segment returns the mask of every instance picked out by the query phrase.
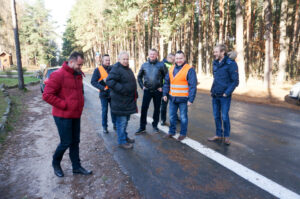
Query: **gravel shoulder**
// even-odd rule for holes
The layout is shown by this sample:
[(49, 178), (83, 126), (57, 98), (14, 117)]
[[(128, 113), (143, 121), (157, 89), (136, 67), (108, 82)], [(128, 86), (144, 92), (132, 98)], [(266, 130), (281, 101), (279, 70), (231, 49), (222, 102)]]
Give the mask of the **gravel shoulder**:
[(88, 119), (88, 112), (84, 111), (81, 120), (81, 133), (80, 154), (82, 165), (88, 169), (93, 170), (93, 175), (87, 176), (73, 175), (71, 165), (67, 151), (63, 158), (62, 165), (65, 174), (65, 178), (59, 178), (54, 175), (51, 165), (52, 155), (59, 141), (58, 133), (51, 114), (51, 106), (46, 103), (42, 100), (38, 85), (29, 87), (29, 91), (25, 93), (21, 92), (16, 89), (10, 90), (10, 95), (21, 97), (22, 108), (21, 115), (14, 125), (14, 130), (8, 134), (5, 142), (0, 145), (0, 198), (86, 198), (141, 198), (129, 177), (123, 173), (111, 155), (107, 150), (101, 137), (97, 134), (95, 126)]

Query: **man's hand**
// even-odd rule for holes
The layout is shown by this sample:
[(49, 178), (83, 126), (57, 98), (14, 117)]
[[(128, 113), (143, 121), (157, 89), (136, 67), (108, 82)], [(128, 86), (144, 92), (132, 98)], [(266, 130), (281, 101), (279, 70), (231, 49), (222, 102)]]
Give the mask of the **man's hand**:
[(191, 106), (192, 104), (189, 100), (187, 104), (189, 106)]
[(163, 99), (166, 103), (167, 101), (167, 96), (164, 96)]
[(162, 92), (162, 88), (161, 87), (157, 89), (159, 92)]

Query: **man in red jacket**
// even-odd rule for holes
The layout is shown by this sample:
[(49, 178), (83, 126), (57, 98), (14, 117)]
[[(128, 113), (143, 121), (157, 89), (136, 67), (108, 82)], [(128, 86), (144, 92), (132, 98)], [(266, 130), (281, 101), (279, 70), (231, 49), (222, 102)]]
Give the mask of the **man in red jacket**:
[(52, 73), (45, 87), (43, 95), (43, 100), (52, 105), (52, 112), (58, 131), (60, 138), (60, 142), (53, 156), (52, 166), (53, 166), (55, 175), (62, 178), (64, 175), (60, 165), (64, 153), (69, 147), (69, 154), (72, 164), (74, 174), (79, 174), (88, 175), (92, 173), (92, 171), (88, 171), (81, 166), (80, 162), (79, 153), (80, 131), (80, 119), (84, 104), (83, 87), (81, 67), (82, 67), (84, 60), (83, 54), (75, 52), (70, 55), (68, 62), (64, 62), (60, 69)]

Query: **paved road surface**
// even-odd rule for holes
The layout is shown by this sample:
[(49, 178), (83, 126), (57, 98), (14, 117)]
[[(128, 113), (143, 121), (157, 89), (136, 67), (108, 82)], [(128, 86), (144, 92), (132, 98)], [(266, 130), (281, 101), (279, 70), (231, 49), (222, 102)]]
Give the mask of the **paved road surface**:
[[(153, 134), (151, 125), (147, 126), (147, 135), (133, 136), (139, 125), (139, 117), (135, 115), (131, 117), (128, 129), (129, 135), (137, 140), (133, 150), (127, 151), (117, 148), (117, 138), (110, 122), (109, 130), (112, 132), (106, 136), (101, 133), (101, 107), (97, 91), (89, 87), (89, 75), (86, 79), (85, 92), (86, 108), (90, 113), (90, 118), (98, 127), (98, 131), (103, 138), (108, 149), (120, 165), (125, 173), (132, 177), (134, 184), (145, 198), (276, 198), (275, 196), (258, 187), (221, 165), (184, 144), (171, 139), (163, 138), (164, 133)], [(229, 147), (219, 143), (210, 143), (205, 140), (214, 134), (214, 121), (212, 115), (211, 98), (204, 94), (198, 94), (195, 102), (189, 110), (189, 124), (188, 137), (264, 176), (299, 196), (300, 192), (300, 159), (297, 155), (300, 151), (300, 113), (287, 109), (233, 101), (231, 107), (232, 143)], [(142, 95), (140, 91), (138, 104), (140, 109)], [(152, 110), (148, 111), (148, 116), (152, 116)]]

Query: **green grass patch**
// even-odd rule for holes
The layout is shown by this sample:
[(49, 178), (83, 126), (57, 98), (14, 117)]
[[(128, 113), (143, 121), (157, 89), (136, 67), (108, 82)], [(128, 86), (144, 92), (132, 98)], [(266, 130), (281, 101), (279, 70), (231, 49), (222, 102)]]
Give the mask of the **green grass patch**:
[[(0, 134), (0, 144), (2, 144), (5, 140), (8, 133), (13, 131), (14, 127), (14, 126), (19, 119), (21, 115), (22, 111), (26, 108), (22, 105), (21, 100), (22, 102), (22, 95), (20, 92), (20, 95), (10, 96), (11, 102), (11, 111), (8, 117), (6, 128), (4, 132)], [(21, 92), (25, 92), (23, 91), (18, 91)]]
[[(0, 78), (0, 84), (4, 83), (7, 86), (13, 86), (18, 85), (18, 79), (16, 78)], [(25, 84), (33, 82), (39, 82), (39, 79), (35, 77), (24, 77), (24, 82)]]
[(7, 103), (4, 96), (3, 92), (0, 91), (0, 120), (2, 116), (6, 110), (7, 106)]
[[(18, 72), (4, 71), (0, 71), (0, 75), (18, 75)], [(35, 73), (31, 72), (24, 72), (23, 74), (29, 75), (33, 75)]]

